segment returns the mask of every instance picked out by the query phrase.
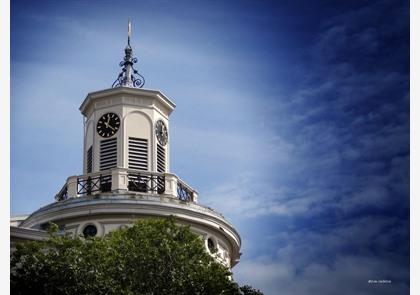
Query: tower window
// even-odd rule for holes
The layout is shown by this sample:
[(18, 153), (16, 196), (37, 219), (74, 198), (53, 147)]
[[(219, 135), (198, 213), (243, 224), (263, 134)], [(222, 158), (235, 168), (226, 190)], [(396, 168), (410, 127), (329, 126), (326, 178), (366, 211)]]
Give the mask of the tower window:
[(166, 170), (166, 151), (164, 147), (158, 143), (157, 146), (157, 172), (159, 172), (164, 173)]
[(108, 139), (100, 141), (100, 169), (101, 171), (106, 170), (117, 167), (117, 138), (111, 138), (113, 139)]
[(210, 252), (213, 253), (217, 252), (216, 246), (213, 240), (214, 239), (208, 238), (207, 241), (207, 246)]
[(86, 173), (91, 173), (92, 171), (93, 156), (92, 151), (92, 147), (91, 145), (87, 152), (86, 161)]
[(97, 230), (96, 226), (95, 226), (91, 224), (90, 224), (86, 226), (83, 231), (83, 234), (85, 238), (90, 238), (96, 236), (97, 232)]
[(129, 137), (128, 144), (128, 168), (131, 169), (135, 169), (143, 171), (147, 171), (148, 169), (148, 140), (146, 139), (139, 138)]

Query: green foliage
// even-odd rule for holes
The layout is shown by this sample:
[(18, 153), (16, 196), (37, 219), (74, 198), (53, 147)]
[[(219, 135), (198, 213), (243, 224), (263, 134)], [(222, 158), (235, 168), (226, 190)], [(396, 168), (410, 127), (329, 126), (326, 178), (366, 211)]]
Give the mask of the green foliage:
[(248, 285), (243, 285), (245, 286), (240, 287), (240, 291), (241, 290), (243, 295), (265, 295), (259, 290), (257, 290)]
[(11, 290), (13, 295), (34, 294), (74, 295), (85, 294), (129, 295), (140, 294), (246, 294), (263, 294), (245, 291), (234, 282), (229, 279), (231, 274), (228, 269), (218, 263), (205, 251), (202, 240), (185, 226), (177, 226), (173, 217), (166, 219), (150, 219), (137, 221), (134, 226), (114, 231), (104, 238), (94, 238), (86, 240), (57, 235), (52, 225), (50, 232), (50, 240), (42, 242), (26, 242), (18, 245), (11, 258)]

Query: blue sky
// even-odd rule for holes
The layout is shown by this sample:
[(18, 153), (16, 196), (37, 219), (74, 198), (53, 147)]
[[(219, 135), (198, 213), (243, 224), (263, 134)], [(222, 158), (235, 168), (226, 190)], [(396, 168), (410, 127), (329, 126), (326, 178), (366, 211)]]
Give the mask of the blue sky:
[[(68, 176), (82, 173), (82, 118), (78, 108), (88, 92), (109, 88), (118, 75), (126, 39), (126, 23), (129, 16), (133, 23), (132, 45), (139, 60), (137, 67), (146, 79), (145, 88), (161, 90), (178, 105), (171, 117), (171, 170), (200, 192), (199, 202), (217, 209), (239, 229), (243, 242), (241, 262), (233, 269), (236, 281), (250, 284), (269, 294), (407, 294), (409, 285), (409, 11), (408, 1), (192, 1), (33, 1), (13, 0), (11, 6), (11, 215), (29, 213), (51, 202)], [(370, 279), (392, 279), (392, 284), (367, 284)]]

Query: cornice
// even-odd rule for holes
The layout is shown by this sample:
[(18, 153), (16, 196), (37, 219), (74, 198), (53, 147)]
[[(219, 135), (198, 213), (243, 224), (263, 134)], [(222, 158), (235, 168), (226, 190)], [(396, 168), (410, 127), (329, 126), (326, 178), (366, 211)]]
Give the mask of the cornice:
[(19, 227), (14, 226), (10, 226), (10, 237), (13, 238), (18, 238), (28, 240), (43, 240), (48, 238), (48, 233), (44, 231), (35, 229)]
[(207, 207), (192, 203), (185, 202), (168, 197), (161, 196), (128, 194), (124, 195), (103, 195), (93, 197), (92, 196), (69, 199), (65, 201), (53, 203), (41, 208), (30, 215), (21, 225), (23, 227), (36, 227), (45, 222), (57, 220), (64, 220), (68, 218), (75, 218), (87, 216), (104, 215), (114, 214), (131, 216), (142, 215), (168, 216), (173, 215), (185, 220), (204, 225), (213, 227), (222, 234), (229, 237), (229, 239), (236, 247), (240, 248), (241, 242), (239, 234), (231, 224), (219, 213)]
[(141, 89), (128, 87), (117, 87), (88, 93), (85, 99), (79, 108), (83, 115), (87, 116), (87, 112), (91, 104), (96, 100), (101, 98), (105, 98), (110, 96), (121, 95), (132, 95), (142, 97), (146, 97), (156, 99), (163, 105), (168, 108), (170, 114), (176, 106), (174, 102), (169, 99), (165, 94), (158, 90)]

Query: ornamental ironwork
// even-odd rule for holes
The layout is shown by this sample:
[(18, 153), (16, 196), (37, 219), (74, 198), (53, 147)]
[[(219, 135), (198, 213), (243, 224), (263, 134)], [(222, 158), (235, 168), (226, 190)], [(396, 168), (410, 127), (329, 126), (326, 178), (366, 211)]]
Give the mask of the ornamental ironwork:
[(56, 201), (63, 201), (68, 199), (68, 193), (67, 184), (65, 184), (58, 194), (57, 193), (55, 197)]
[(122, 67), (122, 70), (112, 85), (113, 88), (122, 86), (129, 87), (142, 88), (145, 83), (145, 78), (132, 66), (139, 61), (137, 58), (133, 57), (133, 52), (132, 48), (130, 44), (131, 32), (131, 21), (129, 21), (128, 26), (128, 40), (127, 45), (125, 49), (125, 55), (124, 60), (119, 63), (119, 66)]
[(163, 176), (149, 174), (143, 173), (128, 173), (128, 190), (133, 191), (147, 193), (152, 193), (163, 194), (165, 191), (165, 177)]
[(80, 195), (92, 195), (92, 193), (99, 192), (109, 192), (111, 191), (112, 181), (112, 175), (104, 175), (100, 174), (102, 175), (92, 177), (90, 176), (86, 177), (78, 178), (77, 183), (77, 188), (78, 186), (77, 193)]
[(178, 199), (182, 201), (191, 202), (193, 199), (193, 192), (188, 188), (184, 185), (182, 183), (178, 182), (177, 189), (177, 195)]

